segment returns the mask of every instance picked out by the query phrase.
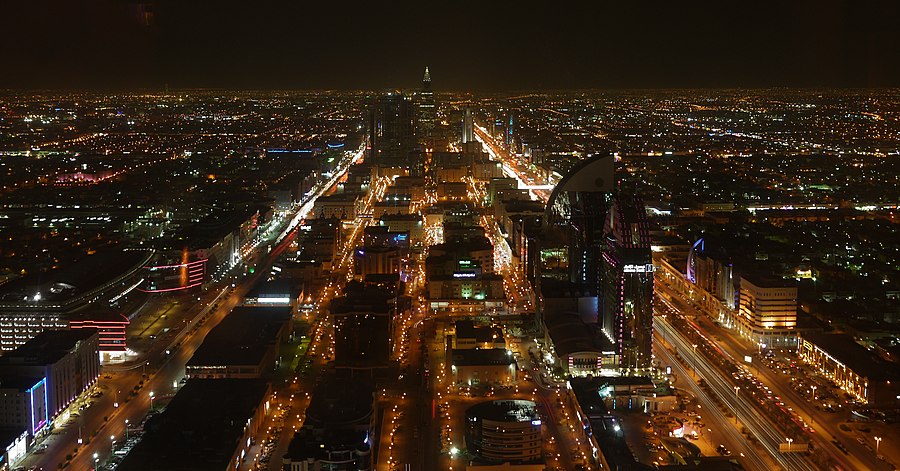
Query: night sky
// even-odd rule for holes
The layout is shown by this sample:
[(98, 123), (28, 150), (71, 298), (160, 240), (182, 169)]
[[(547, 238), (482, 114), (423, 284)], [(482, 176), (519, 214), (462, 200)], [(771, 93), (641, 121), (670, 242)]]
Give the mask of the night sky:
[(430, 66), (436, 90), (494, 90), (610, 88), (825, 86), (850, 87), (900, 86), (900, 1), (888, 0), (740, 2), (676, 1), (640, 1), (448, 2), (420, 1), (310, 2), (171, 0), (139, 2), (127, 0), (3, 0), (0, 5), (0, 87), (90, 89), (217, 87), (252, 89), (374, 89), (415, 87), (426, 65)]

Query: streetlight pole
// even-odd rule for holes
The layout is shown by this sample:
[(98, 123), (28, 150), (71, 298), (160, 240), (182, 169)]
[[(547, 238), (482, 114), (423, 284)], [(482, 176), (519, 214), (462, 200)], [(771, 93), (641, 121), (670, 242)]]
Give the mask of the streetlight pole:
[(110, 436), (111, 444), (111, 451), (110, 458), (111, 460), (114, 455), (115, 449), (115, 436), (113, 435)]
[(740, 389), (740, 386), (734, 386), (735, 394), (737, 398), (738, 394), (738, 393)]
[(125, 435), (126, 443), (128, 440), (128, 431), (129, 419), (125, 419)]
[(149, 392), (150, 404), (150, 409), (152, 412), (153, 408), (153, 400), (155, 395), (156, 394), (152, 391)]
[(94, 469), (95, 471), (98, 469), (99, 465), (99, 457), (98, 453), (94, 453), (93, 455), (94, 463)]
[(875, 451), (876, 453), (876, 457), (877, 455), (878, 457), (880, 444), (882, 440), (882, 437), (874, 436), (876, 437), (873, 437), (876, 443), (876, 447)]

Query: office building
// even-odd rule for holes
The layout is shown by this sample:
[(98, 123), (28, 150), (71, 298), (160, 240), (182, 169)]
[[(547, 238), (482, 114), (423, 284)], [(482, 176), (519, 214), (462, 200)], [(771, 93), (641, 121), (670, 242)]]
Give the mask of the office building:
[(406, 96), (399, 92), (391, 92), (380, 96), (376, 99), (370, 110), (370, 126), (371, 152), (372, 162), (379, 167), (393, 167), (410, 169), (411, 174), (420, 174), (418, 162), (414, 162), (415, 135), (414, 126), (414, 111), (412, 101)]
[(417, 96), (416, 133), (419, 138), (429, 138), (433, 136), (436, 122), (436, 108), (430, 73), (426, 66), (423, 79), (422, 87)]
[(688, 280), (712, 295), (728, 308), (733, 309), (737, 307), (737, 293), (738, 277), (735, 276), (733, 264), (721, 246), (710, 247), (706, 238), (700, 238), (692, 245), (688, 255), (686, 274)]
[(462, 135), (462, 143), (464, 144), (470, 142), (475, 141), (474, 132), (474, 120), (471, 108), (467, 106), (464, 111), (464, 115)]
[(46, 394), (47, 414), (51, 419), (61, 412), (82, 393), (94, 385), (100, 374), (100, 335), (96, 329), (80, 329), (78, 330), (50, 330), (42, 332), (15, 350), (0, 357), (0, 385), (3, 378), (9, 376), (25, 376), (46, 378)]
[(770, 348), (797, 348), (797, 287), (795, 281), (774, 278), (763, 275), (749, 274), (742, 274), (740, 281), (740, 296), (736, 327), (741, 335), (750, 339), (753, 344), (765, 345)]
[[(0, 349), (7, 351), (13, 350), (44, 330), (51, 329), (63, 329), (69, 327), (71, 321), (82, 321), (104, 322), (108, 320), (110, 310), (116, 311), (118, 306), (124, 306), (131, 300), (146, 296), (137, 289), (144, 279), (144, 268), (153, 257), (153, 250), (122, 250), (117, 248), (107, 250), (88, 256), (77, 262), (43, 273), (35, 273), (3, 284), (0, 288)], [(124, 335), (120, 342), (109, 348), (110, 355), (122, 355), (126, 349)]]
[(0, 378), (0, 428), (9, 429), (16, 431), (24, 430), (32, 438), (42, 431), (51, 419), (49, 412), (47, 382), (46, 377), (42, 375), (5, 375)]
[[(545, 232), (540, 241), (540, 258), (534, 257), (535, 266), (536, 288), (540, 289), (540, 279), (544, 272), (549, 276), (584, 287), (588, 295), (596, 297), (600, 290), (602, 259), (601, 253), (604, 246), (603, 225), (615, 185), (613, 155), (595, 155), (576, 164), (559, 182), (551, 193), (547, 203)], [(512, 184), (508, 181), (500, 180), (494, 185), (497, 193), (501, 193)], [(500, 198), (494, 197), (495, 204)], [(598, 321), (596, 313), (593, 321)]]
[(622, 370), (632, 373), (650, 368), (652, 357), (652, 329), (653, 269), (648, 221), (642, 200), (638, 196), (619, 193), (615, 198), (606, 218), (604, 227), (605, 243), (603, 254), (603, 280), (600, 305), (603, 333), (616, 344)]

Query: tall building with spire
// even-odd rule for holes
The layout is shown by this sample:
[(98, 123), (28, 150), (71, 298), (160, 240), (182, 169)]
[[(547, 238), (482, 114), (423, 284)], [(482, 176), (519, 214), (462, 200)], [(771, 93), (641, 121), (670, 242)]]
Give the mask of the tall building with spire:
[(430, 70), (426, 66), (422, 84), (422, 88), (419, 92), (417, 98), (416, 134), (420, 138), (425, 138), (432, 137), (434, 132), (436, 117), (436, 112), (434, 96), (432, 89)]

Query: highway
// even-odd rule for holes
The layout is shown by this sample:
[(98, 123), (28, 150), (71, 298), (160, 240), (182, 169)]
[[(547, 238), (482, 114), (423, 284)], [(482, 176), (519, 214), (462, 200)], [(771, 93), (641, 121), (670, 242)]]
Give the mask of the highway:
[(736, 416), (739, 423), (747, 428), (754, 437), (759, 440), (764, 449), (773, 457), (783, 470), (793, 471), (816, 470), (801, 454), (795, 453), (784, 454), (779, 452), (779, 444), (784, 443), (785, 439), (781, 433), (777, 432), (778, 428), (757, 411), (755, 407), (742, 397), (739, 390), (735, 390), (733, 385), (701, 354), (697, 352), (687, 340), (675, 329), (670, 324), (665, 316), (654, 316), (654, 329), (658, 331), (668, 343), (673, 345), (680, 356), (686, 360), (688, 364), (712, 389), (732, 413)]
[[(202, 342), (208, 332), (242, 301), (243, 297), (270, 268), (275, 259), (283, 252), (291, 239), (286, 236), (297, 227), (293, 222), (302, 220), (303, 213), (310, 210), (316, 198), (330, 189), (346, 172), (350, 165), (361, 157), (362, 151), (348, 154), (336, 173), (328, 180), (327, 185), (319, 185), (300, 206), (292, 222), (279, 236), (277, 244), (256, 267), (255, 274), (242, 280), (233, 290), (228, 290), (228, 282), (219, 283), (198, 298), (195, 305), (184, 308), (184, 312), (195, 315), (194, 319), (171, 319), (166, 324), (175, 328), (152, 342), (142, 342), (147, 348), (140, 358), (128, 364), (103, 365), (101, 377), (91, 391), (102, 392), (101, 396), (89, 399), (86, 392), (70, 406), (72, 420), (66, 425), (65, 412), (56, 421), (59, 425), (50, 436), (38, 442), (47, 449), (27, 455), (18, 466), (56, 469), (60, 466), (80, 470), (93, 469), (95, 464), (104, 465), (111, 456), (113, 444), (118, 448), (124, 443), (126, 420), (131, 428), (140, 423), (150, 410), (151, 400), (157, 406), (176, 393), (184, 374), (184, 366)], [(264, 246), (264, 239), (259, 239), (245, 255), (246, 259), (253, 259), (258, 248)], [(158, 310), (148, 309), (139, 316), (162, 316)], [(79, 405), (91, 401), (92, 406), (75, 413)], [(141, 335), (142, 329), (129, 329), (129, 336)], [(218, 306), (211, 309), (218, 298)], [(180, 327), (176, 323), (183, 321)]]
[[(754, 357), (754, 376), (760, 380), (789, 407), (801, 412), (816, 433), (809, 435), (814, 446), (828, 453), (829, 457), (844, 470), (889, 470), (893, 467), (884, 461), (878, 460), (873, 452), (854, 440), (842, 440), (847, 454), (836, 447), (831, 438), (843, 435), (839, 429), (834, 415), (815, 409), (809, 400), (800, 396), (790, 385), (787, 377), (773, 371), (760, 360), (756, 348), (749, 348), (729, 330), (715, 325), (707, 318), (707, 314), (680, 298), (680, 294), (669, 288), (664, 282), (658, 281), (659, 287), (669, 296), (679, 300), (678, 305), (680, 310), (696, 315), (694, 324), (704, 332), (708, 337), (717, 339), (717, 345), (734, 358)], [(847, 417), (850, 412), (844, 412), (842, 416)]]
[(673, 355), (667, 347), (671, 345), (657, 331), (654, 335), (654, 352), (657, 359), (661, 360), (663, 366), (671, 366), (674, 374), (686, 388), (698, 401), (701, 405), (702, 417), (710, 424), (711, 428), (724, 435), (727, 441), (727, 446), (733, 453), (742, 457), (744, 466), (751, 471), (767, 471), (773, 468), (773, 462), (766, 454), (755, 448), (742, 436), (733, 420), (726, 417), (710, 398), (694, 381), (695, 374), (684, 367)]

